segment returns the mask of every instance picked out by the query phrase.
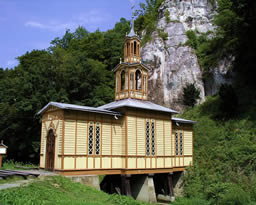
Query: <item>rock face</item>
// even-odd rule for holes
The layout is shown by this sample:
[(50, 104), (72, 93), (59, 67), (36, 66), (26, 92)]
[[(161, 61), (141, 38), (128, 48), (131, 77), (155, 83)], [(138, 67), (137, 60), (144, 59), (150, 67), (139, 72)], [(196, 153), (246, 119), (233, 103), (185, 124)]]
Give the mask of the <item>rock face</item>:
[[(206, 32), (215, 28), (212, 23), (212, 19), (214, 14), (214, 6), (206, 0), (166, 0), (159, 9), (159, 19), (157, 25), (157, 29), (169, 34), (167, 39), (162, 39), (156, 31), (152, 33), (152, 41), (147, 43), (142, 50), (142, 60), (151, 66), (153, 70), (149, 79), (149, 100), (177, 110), (181, 110), (184, 108), (182, 102), (183, 88), (189, 83), (194, 83), (196, 87), (200, 90), (200, 99), (199, 103), (203, 102), (205, 98), (205, 90), (201, 72), (196, 55), (193, 49), (183, 44), (187, 41), (186, 31), (191, 30), (197, 30), (200, 32)], [(168, 9), (170, 15), (169, 23), (165, 16)]]

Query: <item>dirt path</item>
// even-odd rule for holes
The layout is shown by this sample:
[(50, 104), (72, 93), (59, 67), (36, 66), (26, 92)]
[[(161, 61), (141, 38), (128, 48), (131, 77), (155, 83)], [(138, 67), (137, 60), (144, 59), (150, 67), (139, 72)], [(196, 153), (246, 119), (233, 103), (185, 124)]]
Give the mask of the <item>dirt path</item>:
[[(11, 188), (18, 187), (22, 185), (25, 185), (30, 183), (36, 179), (38, 178), (30, 177), (29, 179), (25, 180), (20, 180), (13, 182), (8, 182), (4, 184), (0, 184), (0, 190)], [(33, 173), (36, 174), (40, 174), (39, 179), (42, 179), (48, 176), (56, 176), (57, 174), (55, 173), (42, 170), (23, 170), (21, 171), (23, 172)], [(16, 171), (20, 171), (22, 170), (15, 170)], [(0, 179), (0, 180), (4, 180), (5, 179)]]

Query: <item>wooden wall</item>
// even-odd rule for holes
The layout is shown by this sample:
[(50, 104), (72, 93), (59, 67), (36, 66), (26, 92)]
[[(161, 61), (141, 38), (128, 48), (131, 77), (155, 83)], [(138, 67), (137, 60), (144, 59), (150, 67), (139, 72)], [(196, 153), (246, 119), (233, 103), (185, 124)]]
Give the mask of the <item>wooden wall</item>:
[[(188, 166), (193, 164), (193, 129), (191, 125), (183, 124), (179, 123), (179, 126), (176, 125), (176, 123), (173, 123), (172, 142), (172, 155), (175, 156), (173, 164), (175, 167), (184, 166)], [(182, 148), (183, 146), (183, 152), (181, 156), (180, 152), (176, 156), (176, 133), (178, 133), (178, 148), (180, 148), (180, 134), (182, 134), (183, 138), (182, 144), (183, 143)], [(178, 150), (179, 152), (180, 150), (180, 149)]]
[[(193, 135), (192, 126), (187, 126), (183, 125), (177, 126), (171, 120), (170, 116), (154, 112), (143, 112), (139, 110), (132, 109), (122, 110), (127, 114), (117, 119), (112, 116), (93, 113), (70, 111), (63, 111), (59, 110), (51, 111), (51, 110), (44, 114), (42, 122), (41, 150), (40, 165), (41, 169), (45, 167), (46, 136), (49, 129), (53, 127), (56, 129), (55, 166), (55, 170), (64, 170), (68, 171), (83, 170), (116, 170), (127, 169), (131, 170), (160, 169), (171, 169), (177, 167), (183, 167), (192, 164), (193, 156)], [(155, 153), (152, 155), (152, 142), (150, 141), (151, 154), (147, 155), (146, 146), (146, 124), (147, 120), (150, 124), (154, 121), (155, 137)], [(181, 132), (183, 137), (183, 153), (176, 155), (175, 150), (175, 131)], [(92, 154), (88, 153), (89, 131), (89, 125), (92, 123), (94, 131), (93, 137), (94, 145), (94, 149)], [(100, 151), (97, 155), (95, 151), (95, 131), (97, 122), (99, 123), (100, 131)]]
[(46, 150), (46, 141), (48, 132), (51, 128), (54, 131), (55, 135), (55, 153), (54, 166), (57, 170), (61, 168), (61, 159), (57, 156), (62, 153), (62, 143), (63, 123), (63, 117), (64, 119), (63, 111), (55, 108), (51, 106), (48, 110), (48, 112), (43, 115), (41, 127), (41, 134), (40, 153), (40, 168), (45, 168)]

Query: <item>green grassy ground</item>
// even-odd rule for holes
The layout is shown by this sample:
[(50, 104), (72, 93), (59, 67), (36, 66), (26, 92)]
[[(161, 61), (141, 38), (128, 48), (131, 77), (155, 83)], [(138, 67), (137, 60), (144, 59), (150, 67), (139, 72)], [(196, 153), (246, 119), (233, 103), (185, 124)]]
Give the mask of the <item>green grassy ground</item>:
[(147, 203), (140, 202), (136, 201), (131, 198), (123, 196), (115, 195), (109, 195), (103, 192), (81, 184), (73, 182), (65, 177), (58, 176), (56, 177), (49, 177), (44, 180), (37, 180), (33, 182), (28, 185), (16, 188), (1, 190), (0, 195), (0, 204), (9, 205), (9, 204), (22, 205), (86, 205), (147, 205)]
[(6, 170), (4, 169), (17, 170), (30, 169), (34, 169), (39, 168), (39, 166), (29, 163), (16, 162), (16, 161), (11, 160), (7, 160), (3, 159), (3, 164), (1, 169), (2, 169)]

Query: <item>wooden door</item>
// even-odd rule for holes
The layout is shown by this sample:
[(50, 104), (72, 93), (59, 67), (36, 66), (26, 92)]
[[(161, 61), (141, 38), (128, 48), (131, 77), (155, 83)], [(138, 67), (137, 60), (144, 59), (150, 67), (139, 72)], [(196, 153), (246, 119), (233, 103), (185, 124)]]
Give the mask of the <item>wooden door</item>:
[(55, 136), (53, 130), (51, 130), (53, 129), (49, 130), (47, 137), (46, 152), (46, 169), (49, 170), (53, 170), (54, 168), (55, 151)]

